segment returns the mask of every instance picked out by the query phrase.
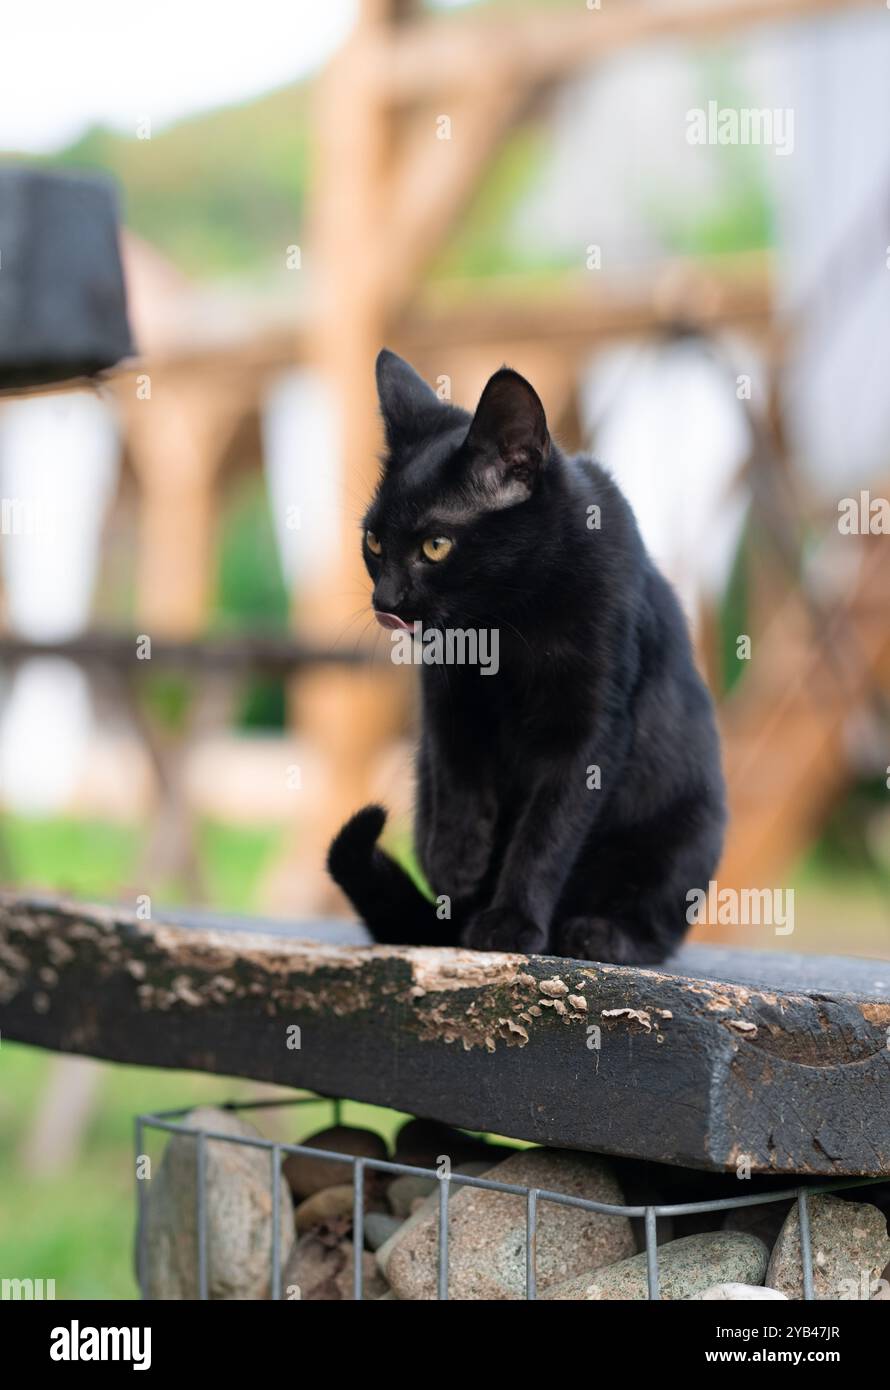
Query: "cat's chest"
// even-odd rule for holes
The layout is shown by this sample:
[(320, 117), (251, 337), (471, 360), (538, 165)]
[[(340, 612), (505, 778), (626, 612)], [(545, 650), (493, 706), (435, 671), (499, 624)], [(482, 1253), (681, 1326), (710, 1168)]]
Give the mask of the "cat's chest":
[(425, 686), (423, 705), (424, 730), (438, 743), (460, 748), (465, 755), (477, 759), (480, 763), (503, 768), (516, 765), (516, 761), (543, 755), (558, 755), (583, 739), (583, 731), (590, 726), (595, 696), (587, 684), (549, 670), (533, 672), (523, 667), (519, 671), (503, 670), (492, 677), (468, 672), (450, 673), (448, 682), (437, 681)]

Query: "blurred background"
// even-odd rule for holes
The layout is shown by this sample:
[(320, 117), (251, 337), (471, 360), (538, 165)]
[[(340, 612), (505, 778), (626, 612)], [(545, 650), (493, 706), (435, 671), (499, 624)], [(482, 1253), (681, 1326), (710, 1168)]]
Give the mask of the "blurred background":
[[(882, 5), (822, 0), (554, 0), (550, 3), (413, 3), (409, 0), (327, 0), (325, 7), (256, 0), (251, 7), (155, 4), (149, 16), (97, 0), (76, 7), (41, 2), (6, 17), (0, 64), (0, 158), (33, 166), (106, 172), (120, 187), (123, 256), (137, 356), (101, 384), (0, 400), (0, 878), (5, 886), (162, 907), (179, 903), (285, 917), (345, 913), (321, 868), (330, 833), (363, 801), (382, 798), (395, 809), (392, 850), (410, 859), (412, 676), (376, 657), (357, 531), (381, 449), (372, 364), (383, 343), (406, 355), (440, 393), (471, 407), (488, 375), (506, 361), (534, 381), (562, 446), (595, 452), (630, 496), (649, 547), (680, 593), (720, 712), (733, 813), (720, 885), (795, 891), (793, 935), (765, 926), (700, 928), (702, 938), (764, 948), (890, 957), (890, 537), (879, 528), (890, 486), (890, 12)], [(243, 1083), (108, 1067), (3, 1043), (0, 1055), (0, 1253), (14, 1271), (56, 1277), (59, 1296), (131, 1296), (129, 1121), (135, 1111), (245, 1092)]]

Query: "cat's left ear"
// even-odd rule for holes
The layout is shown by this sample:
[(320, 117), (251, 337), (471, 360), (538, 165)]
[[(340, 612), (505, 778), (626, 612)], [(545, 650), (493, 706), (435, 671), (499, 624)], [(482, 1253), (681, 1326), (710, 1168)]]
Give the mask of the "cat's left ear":
[(429, 385), (424, 381), (409, 363), (385, 347), (378, 355), (375, 368), (378, 394), (387, 443), (390, 451), (397, 449), (400, 444), (420, 439), (434, 428), (446, 407)]
[(547, 462), (550, 450), (550, 439), (543, 405), (534, 389), (526, 379), (512, 369), (502, 368), (490, 378), (483, 391), (467, 436), (466, 445), (470, 451), (474, 468), (483, 471), (487, 489), (497, 492), (496, 505), (507, 506), (525, 500), (533, 490), (539, 474)]

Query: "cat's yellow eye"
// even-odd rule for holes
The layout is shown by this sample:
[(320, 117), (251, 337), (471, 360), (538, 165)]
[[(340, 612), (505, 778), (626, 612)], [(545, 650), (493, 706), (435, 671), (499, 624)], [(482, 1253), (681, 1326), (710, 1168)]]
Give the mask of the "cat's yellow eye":
[(382, 553), (382, 546), (376, 535), (371, 530), (366, 530), (366, 541), (369, 551), (374, 555), (379, 557)]
[(439, 562), (444, 560), (453, 548), (453, 541), (446, 537), (431, 537), (423, 541), (421, 549), (426, 559), (432, 562)]

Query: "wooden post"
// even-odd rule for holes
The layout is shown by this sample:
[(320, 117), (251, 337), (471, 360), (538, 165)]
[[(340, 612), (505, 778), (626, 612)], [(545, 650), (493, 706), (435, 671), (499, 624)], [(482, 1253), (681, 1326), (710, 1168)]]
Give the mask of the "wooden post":
[(211, 594), (217, 475), (243, 406), (239, 396), (208, 381), (203, 374), (185, 375), (171, 371), (156, 375), (150, 384), (151, 396), (146, 399), (123, 398), (127, 413), (127, 438), (140, 495), (137, 571), (137, 618), (151, 634), (184, 637), (196, 635), (205, 626)]
[[(331, 391), (339, 421), (342, 488), (338, 530), (327, 563), (295, 597), (294, 620), (302, 639), (334, 645), (369, 601), (369, 585), (361, 558), (357, 521), (374, 485), (381, 442), (373, 367), (387, 327), (386, 288), (379, 271), (387, 245), (385, 188), (391, 169), (390, 121), (370, 78), (369, 45), (399, 8), (388, 0), (364, 0), (354, 33), (320, 79), (318, 118), (318, 166), (306, 262), (316, 295), (318, 317), (310, 350)], [(394, 668), (360, 673), (326, 670), (309, 673), (292, 683), (291, 710), (297, 733), (317, 756), (302, 781), (292, 838), (265, 884), (264, 901), (278, 910), (307, 912), (341, 909), (344, 901), (323, 869), (328, 842), (346, 816), (368, 799), (373, 761), (385, 741), (395, 736), (405, 717), (410, 690), (403, 673)], [(359, 618), (354, 627), (360, 632), (365, 619)]]

